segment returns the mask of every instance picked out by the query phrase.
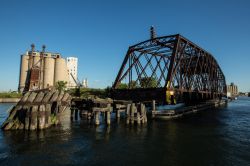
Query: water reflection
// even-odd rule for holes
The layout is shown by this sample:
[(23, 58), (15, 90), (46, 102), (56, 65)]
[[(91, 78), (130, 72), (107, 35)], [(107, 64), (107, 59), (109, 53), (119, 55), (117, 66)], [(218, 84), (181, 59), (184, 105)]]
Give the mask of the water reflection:
[(249, 153), (250, 141), (250, 111), (250, 100), (240, 100), (228, 104), (228, 107), (220, 110), (212, 110), (196, 114), (182, 119), (170, 121), (153, 121), (148, 117), (148, 124), (135, 125), (127, 125), (125, 118), (116, 119), (113, 114), (110, 127), (104, 124), (101, 117), (101, 125), (97, 126), (86, 118), (70, 119), (71, 111), (66, 112), (60, 119), (62, 123), (58, 126), (41, 131), (34, 132), (20, 131), (12, 131), (0, 132), (0, 165), (101, 165), (248, 165), (250, 157)]

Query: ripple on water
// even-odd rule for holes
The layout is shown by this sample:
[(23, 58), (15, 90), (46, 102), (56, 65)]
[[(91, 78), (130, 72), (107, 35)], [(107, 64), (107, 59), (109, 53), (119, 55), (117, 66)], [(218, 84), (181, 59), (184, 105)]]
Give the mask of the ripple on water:
[[(4, 132), (0, 130), (0, 165), (246, 165), (250, 163), (250, 99), (248, 98), (238, 98), (240, 99), (232, 102), (225, 108), (207, 111), (190, 116), (184, 119), (169, 121), (153, 121), (149, 120), (148, 124), (139, 126), (128, 126), (122, 118), (118, 125), (113, 119), (111, 126), (101, 125), (97, 127), (92, 123), (89, 123), (85, 120), (71, 122), (68, 117), (65, 118), (63, 124), (43, 131), (35, 132), (13, 131)], [(0, 105), (0, 120), (2, 123), (8, 113), (5, 111), (12, 105)]]

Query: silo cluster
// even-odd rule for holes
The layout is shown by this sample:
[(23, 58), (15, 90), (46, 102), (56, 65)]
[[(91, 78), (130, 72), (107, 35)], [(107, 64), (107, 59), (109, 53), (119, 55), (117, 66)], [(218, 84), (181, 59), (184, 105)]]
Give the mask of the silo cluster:
[(45, 52), (45, 46), (43, 46), (43, 50), (41, 51), (35, 51), (35, 47), (32, 43), (31, 47), (33, 48), (31, 50), (26, 52), (25, 54), (21, 55), (20, 75), (19, 82), (19, 86), (18, 88), (20, 92), (41, 89), (45, 89), (54, 87), (58, 81), (62, 81), (69, 82), (69, 76), (67, 71), (67, 67), (65, 59), (61, 57), (61, 55), (57, 53)]

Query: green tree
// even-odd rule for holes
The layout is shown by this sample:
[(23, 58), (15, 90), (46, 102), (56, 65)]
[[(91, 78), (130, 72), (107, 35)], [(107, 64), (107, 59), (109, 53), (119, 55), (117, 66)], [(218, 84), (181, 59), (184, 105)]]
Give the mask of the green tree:
[(132, 88), (138, 88), (138, 86), (137, 82), (132, 80), (129, 84), (129, 87)]
[(109, 86), (105, 88), (105, 94), (104, 92), (105, 97), (109, 97), (110, 99), (112, 92), (112, 88)]
[(125, 83), (121, 83), (118, 85), (118, 89), (127, 89), (128, 87), (129, 86)]
[(66, 86), (67, 82), (65, 81), (60, 81), (56, 82), (56, 89), (60, 91), (60, 92), (65, 90), (66, 88)]
[(81, 96), (81, 92), (79, 87), (78, 87), (74, 89), (74, 94), (73, 92), (74, 96), (79, 97)]
[(141, 78), (140, 81), (140, 86), (143, 88), (153, 88), (157, 87), (157, 82), (156, 78), (152, 77), (153, 78), (149, 78), (143, 77), (145, 78)]

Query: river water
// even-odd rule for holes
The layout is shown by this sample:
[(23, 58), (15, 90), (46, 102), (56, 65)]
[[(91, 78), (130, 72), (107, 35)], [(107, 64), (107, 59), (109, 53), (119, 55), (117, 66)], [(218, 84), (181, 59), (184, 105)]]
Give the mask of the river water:
[[(215, 110), (210, 110), (195, 114), (182, 119), (169, 121), (149, 120), (146, 125), (139, 126), (135, 126), (126, 125), (123, 119), (118, 123), (113, 117), (111, 126), (101, 125), (98, 127), (86, 120), (71, 121), (66, 117), (62, 125), (38, 132), (12, 131), (0, 131), (0, 165), (26, 165), (44, 166), (47, 165), (108, 165), (144, 165), (179, 165), (202, 166), (200, 165), (217, 166), (217, 165), (226, 166), (234, 165), (245, 166), (250, 165), (250, 98), (242, 97), (237, 100), (229, 103), (226, 107)], [(7, 111), (11, 104), (0, 104), (0, 123), (2, 123), (7, 116)]]

